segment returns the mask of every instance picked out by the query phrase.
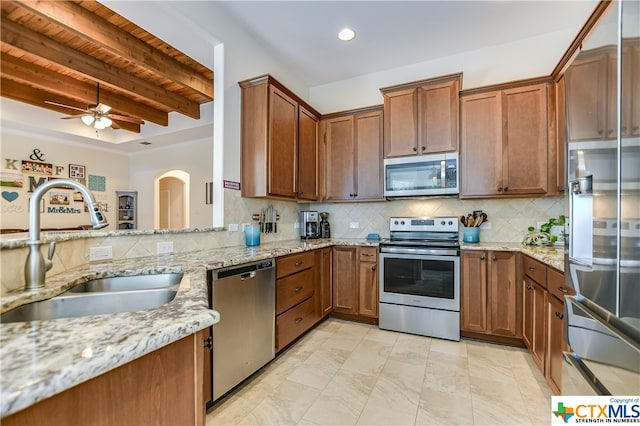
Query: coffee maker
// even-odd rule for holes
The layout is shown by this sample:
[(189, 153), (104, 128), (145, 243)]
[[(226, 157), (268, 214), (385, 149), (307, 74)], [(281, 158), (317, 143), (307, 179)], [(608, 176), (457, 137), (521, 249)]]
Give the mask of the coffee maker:
[(331, 237), (330, 232), (330, 225), (328, 221), (329, 212), (322, 212), (318, 214), (320, 215), (321, 220), (319, 224), (320, 230), (320, 237), (323, 238), (329, 238)]
[(318, 216), (318, 211), (301, 211), (299, 215), (300, 215), (300, 235), (301, 239), (316, 239), (320, 237), (319, 229)]

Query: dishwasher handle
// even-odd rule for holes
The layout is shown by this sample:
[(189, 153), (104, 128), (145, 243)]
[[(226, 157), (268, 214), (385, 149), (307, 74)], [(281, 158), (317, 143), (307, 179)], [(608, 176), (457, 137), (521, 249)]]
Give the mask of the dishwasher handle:
[(255, 278), (256, 274), (255, 270), (251, 272), (249, 272), (241, 274), (240, 277), (241, 280), (244, 281), (248, 279), (252, 279)]

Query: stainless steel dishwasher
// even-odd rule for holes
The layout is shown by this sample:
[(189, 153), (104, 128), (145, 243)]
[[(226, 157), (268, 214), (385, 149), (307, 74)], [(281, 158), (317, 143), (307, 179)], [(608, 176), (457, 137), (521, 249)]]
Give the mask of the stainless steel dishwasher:
[(215, 401), (275, 357), (275, 261), (270, 259), (257, 262), (219, 269), (213, 272), (212, 288), (212, 307), (220, 313), (220, 322), (213, 327), (213, 400)]

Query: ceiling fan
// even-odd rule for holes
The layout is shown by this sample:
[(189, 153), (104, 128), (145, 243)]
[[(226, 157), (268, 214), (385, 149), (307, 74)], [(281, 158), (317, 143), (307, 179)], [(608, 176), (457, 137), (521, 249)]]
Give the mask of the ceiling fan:
[(96, 129), (101, 130), (107, 127), (111, 127), (114, 129), (121, 129), (120, 125), (117, 124), (115, 120), (125, 121), (140, 124), (144, 124), (144, 120), (137, 118), (116, 114), (108, 113), (113, 108), (105, 104), (100, 103), (99, 97), (100, 91), (100, 84), (97, 82), (97, 89), (96, 104), (89, 104), (86, 109), (84, 109), (68, 105), (50, 101), (45, 101), (45, 103), (82, 112), (82, 113), (64, 117), (60, 117), (63, 119), (70, 119), (79, 118), (88, 126), (92, 126)]

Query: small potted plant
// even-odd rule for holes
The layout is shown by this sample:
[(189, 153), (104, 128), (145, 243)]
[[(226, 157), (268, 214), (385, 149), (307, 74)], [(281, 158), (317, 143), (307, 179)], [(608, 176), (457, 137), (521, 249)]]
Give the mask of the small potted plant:
[(565, 215), (561, 215), (557, 218), (551, 218), (545, 223), (541, 225), (539, 230), (537, 230), (532, 226), (528, 227), (528, 233), (523, 240), (523, 244), (528, 245), (551, 245), (557, 242), (564, 240), (564, 227), (566, 220)]

